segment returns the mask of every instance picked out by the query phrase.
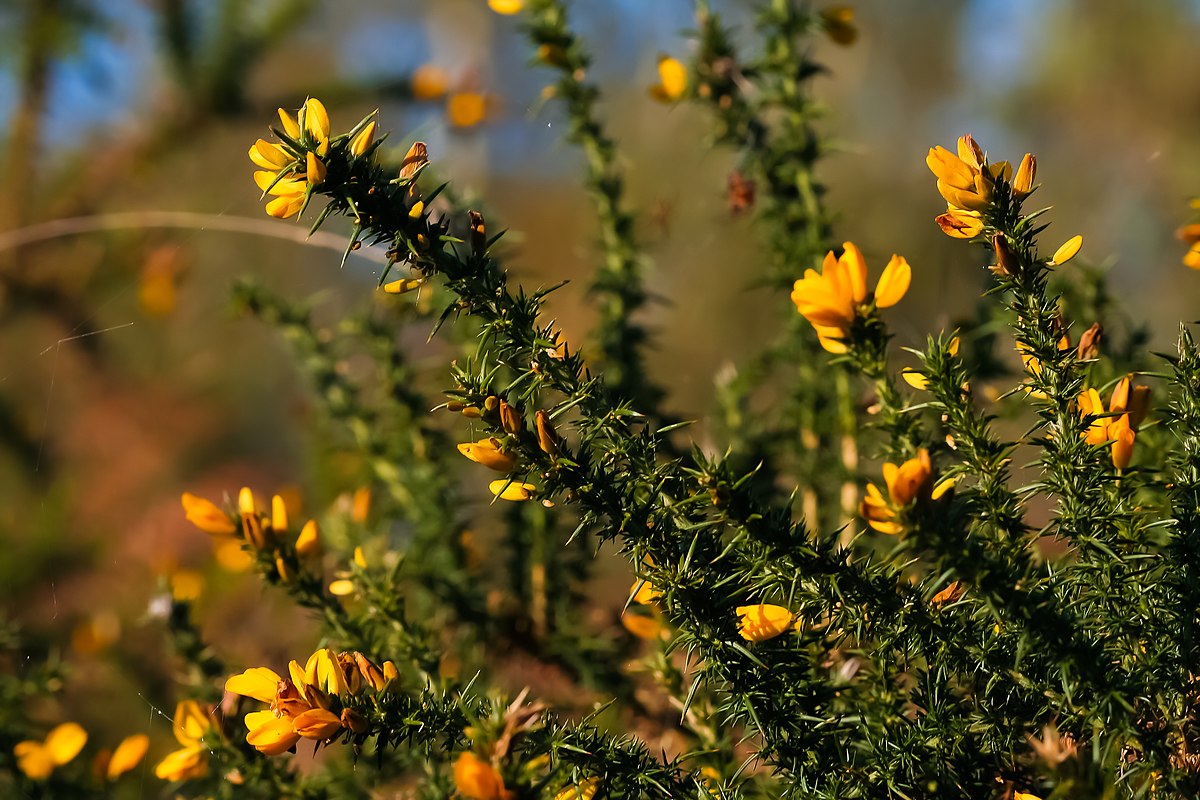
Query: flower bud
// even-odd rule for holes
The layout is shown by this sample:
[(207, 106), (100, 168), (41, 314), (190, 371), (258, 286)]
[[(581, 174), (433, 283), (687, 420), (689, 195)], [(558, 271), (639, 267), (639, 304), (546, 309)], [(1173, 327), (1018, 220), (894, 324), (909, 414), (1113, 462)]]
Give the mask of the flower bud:
[(993, 237), (992, 242), (997, 262), (993, 271), (1000, 275), (1011, 275), (1019, 269), (1019, 262), (1006, 237), (1001, 233), (996, 233)]
[(370, 729), (370, 725), (367, 719), (357, 712), (348, 708), (344, 708), (340, 716), (341, 726), (357, 734), (367, 733)]
[(1036, 175), (1037, 163), (1036, 157), (1026, 152), (1012, 181), (1012, 192), (1019, 197), (1023, 197), (1029, 194), (1032, 190)]
[(484, 218), (481, 214), (475, 211), (469, 211), (468, 216), (470, 228), (470, 239), (472, 254), (477, 257), (482, 256), (486, 249), (486, 230)]
[(417, 141), (413, 144), (407, 152), (402, 162), (399, 174), (399, 180), (406, 182), (410, 182), (416, 178), (420, 171), (428, 162), (428, 153), (426, 143)]
[(1098, 322), (1094, 322), (1089, 329), (1082, 334), (1077, 347), (1077, 356), (1079, 360), (1090, 360), (1096, 358), (1099, 352), (1098, 346), (1103, 336), (1103, 331), (1101, 326)]
[(523, 430), (523, 417), (520, 412), (506, 402), (502, 400), (499, 403), (499, 410), (501, 423), (506, 432), (515, 435), (519, 433)]
[(545, 410), (539, 409), (535, 414), (535, 426), (539, 447), (547, 454), (553, 458), (559, 454), (557, 434)]

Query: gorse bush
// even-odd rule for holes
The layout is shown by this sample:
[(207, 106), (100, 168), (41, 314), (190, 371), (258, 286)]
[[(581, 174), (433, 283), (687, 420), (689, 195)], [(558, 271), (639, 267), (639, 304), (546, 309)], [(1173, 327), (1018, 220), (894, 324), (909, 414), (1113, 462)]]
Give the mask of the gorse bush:
[[(640, 321), (650, 266), (624, 195), (621, 156), (600, 120), (587, 47), (572, 31), (561, 0), (488, 1), (496, 13), (521, 16), (537, 66), (553, 76), (545, 97), (565, 106), (599, 224), (599, 259), (590, 288), (600, 322), (593, 342), (577, 347), (544, 312), (553, 287), (518, 287), (504, 270), (500, 215), (470, 207), (431, 175), (455, 172), (421, 142), (402, 142), (391, 160), (374, 114), (347, 128), (311, 97), (248, 151), (269, 216), (351, 224), (346, 253), (373, 246), (387, 253), (379, 284), (383, 312), (346, 319), (331, 338), (313, 322), (311, 308), (247, 280), (234, 290), (241, 309), (277, 327), (292, 344), (325, 413), (330, 454), (352, 454), (368, 483), (354, 505), (300, 524), (283, 498), (242, 487), (233, 503), (182, 493), (183, 514), (222, 548), (240, 548), (264, 582), (319, 618), (324, 638), (277, 664), (227, 664), (201, 635), (185, 599), (158, 608), (182, 664), (172, 728), (179, 747), (155, 762), (164, 797), (702, 798), (1194, 798), (1200, 793), (1200, 350), (1186, 325), (1172, 354), (1144, 354), (1137, 330), (1118, 324), (1099, 277), (1075, 260), (1083, 239), (1049, 234), (1048, 209), (1035, 208), (1039, 179), (1055, 180), (1053, 164), (993, 158), (971, 135), (928, 151), (931, 186), (948, 205), (935, 224), (960, 243), (963, 270), (986, 264), (990, 286), (981, 305), (907, 355), (892, 346), (887, 317), (923, 272), (899, 254), (873, 264), (852, 241), (862, 220), (837, 222), (816, 168), (829, 149), (809, 82), (824, 69), (807, 54), (810, 36), (855, 41), (852, 12), (773, 0), (758, 15), (756, 56), (743, 56), (719, 17), (700, 1), (692, 62), (661, 56), (652, 96), (666, 104), (694, 102), (711, 110), (708, 137), (738, 154), (727, 188), (731, 213), (752, 214), (772, 263), (759, 269), (788, 325), (779, 338), (722, 383), (709, 427), (729, 443), (721, 456), (697, 447), (644, 359), (652, 340)], [(23, 715), (32, 697), (62, 684), (61, 665), (49, 659), (2, 679), (5, 785), (18, 797), (70, 797), (111, 792), (148, 750), (146, 736), (130, 737), (91, 769), (79, 758), (88, 734), (74, 722), (39, 731)], [(401, 335), (415, 326), (444, 342), (432, 371), (409, 360)], [(630, 580), (605, 600), (598, 558), (621, 554)], [(366, 378), (339, 368), (348, 353), (371, 359)], [(1195, 268), (1200, 238), (1194, 223), (1180, 230)], [(570, 689), (539, 697), (547, 669)], [(602, 611), (615, 608), (625, 631), (615, 636)], [(16, 631), (5, 631), (9, 654), (21, 652)]]

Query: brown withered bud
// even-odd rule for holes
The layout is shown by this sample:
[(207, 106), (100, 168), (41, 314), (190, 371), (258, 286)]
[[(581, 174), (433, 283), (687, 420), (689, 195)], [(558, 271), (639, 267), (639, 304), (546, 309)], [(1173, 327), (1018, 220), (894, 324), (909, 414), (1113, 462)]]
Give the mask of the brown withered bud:
[(340, 717), (340, 721), (343, 727), (354, 733), (359, 734), (365, 733), (371, 729), (368, 720), (360, 714), (348, 708), (344, 708), (341, 713)]
[(271, 709), (279, 716), (293, 717), (308, 710), (310, 706), (298, 689), (289, 679), (281, 679), (277, 685), (275, 698), (271, 704)]
[(1077, 348), (1077, 356), (1079, 360), (1088, 360), (1096, 358), (1099, 352), (1099, 344), (1103, 337), (1103, 331), (1101, 326), (1098, 322), (1094, 322), (1087, 331), (1081, 335)]
[(731, 214), (737, 215), (748, 210), (754, 205), (756, 185), (754, 181), (745, 177), (740, 171), (735, 169), (728, 175), (727, 203)]
[(556, 457), (559, 453), (557, 434), (545, 410), (539, 409), (535, 414), (535, 426), (539, 446), (544, 452), (552, 457)]
[(485, 252), (487, 240), (485, 222), (483, 216), (479, 212), (473, 211), (468, 211), (468, 216), (470, 231), (470, 241), (472, 254), (477, 257), (482, 256)]
[(401, 164), (399, 175), (400, 181), (412, 181), (424, 165), (428, 163), (428, 153), (426, 143), (418, 141), (413, 144), (407, 152)]
[(1076, 754), (1077, 746), (1075, 740), (1071, 734), (1060, 734), (1054, 725), (1048, 724), (1043, 728), (1041, 740), (1032, 736), (1026, 736), (1031, 747), (1044, 762), (1053, 767), (1061, 764)]
[(499, 411), (501, 424), (505, 431), (511, 434), (519, 434), (524, 428), (523, 417), (520, 412), (506, 402), (502, 400), (499, 403)]
[(337, 655), (337, 666), (342, 672), (347, 686), (352, 694), (358, 694), (362, 689), (364, 685), (363, 677), (360, 672), (357, 665), (357, 660), (354, 654), (347, 652), (339, 652)]
[(992, 242), (996, 257), (996, 264), (991, 268), (993, 272), (999, 275), (1010, 275), (1019, 268), (1019, 262), (1012, 250), (1006, 237), (1001, 233), (996, 233), (993, 237)]

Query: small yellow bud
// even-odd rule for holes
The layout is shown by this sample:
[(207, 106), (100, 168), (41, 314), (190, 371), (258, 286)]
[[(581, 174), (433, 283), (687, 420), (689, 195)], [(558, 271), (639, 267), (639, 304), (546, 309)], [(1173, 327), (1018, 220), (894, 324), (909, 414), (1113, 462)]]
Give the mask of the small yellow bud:
[(352, 156), (357, 158), (363, 156), (373, 143), (377, 127), (377, 122), (371, 119), (351, 140), (349, 144), (349, 151)]
[(489, 491), (499, 499), (516, 502), (525, 501), (532, 499), (537, 489), (535, 485), (504, 479), (500, 479), (489, 483)]
[(1049, 266), (1059, 266), (1068, 262), (1078, 253), (1081, 248), (1083, 239), (1081, 235), (1076, 235), (1065, 242), (1056, 250), (1049, 263)]
[(383, 285), (382, 289), (385, 293), (394, 294), (404, 294), (415, 290), (425, 283), (425, 279), (421, 278), (408, 278), (389, 282)]
[(319, 185), (324, 182), (327, 170), (325, 164), (312, 152), (308, 152), (306, 156), (306, 174), (308, 183), (313, 186)]
[(1025, 153), (1012, 182), (1012, 190), (1015, 195), (1022, 197), (1029, 194), (1032, 190), (1036, 175), (1037, 163), (1036, 157), (1029, 153)]
[(421, 217), (425, 208), (424, 201), (418, 200), (411, 208), (408, 213), (408, 216), (413, 219), (417, 219)]
[(321, 545), (317, 523), (313, 520), (309, 520), (302, 528), (296, 540), (295, 547), (298, 556), (305, 558), (319, 556), (321, 552)]

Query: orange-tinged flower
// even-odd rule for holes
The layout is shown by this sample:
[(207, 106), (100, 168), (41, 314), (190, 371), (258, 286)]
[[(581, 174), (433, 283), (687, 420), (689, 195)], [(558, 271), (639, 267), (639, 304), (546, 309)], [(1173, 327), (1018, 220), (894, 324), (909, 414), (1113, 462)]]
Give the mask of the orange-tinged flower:
[(1130, 465), (1137, 430), (1149, 410), (1149, 386), (1132, 386), (1131, 376), (1125, 376), (1117, 384), (1110, 398), (1107, 410), (1097, 389), (1090, 388), (1080, 395), (1077, 402), (1082, 417), (1093, 417), (1081, 435), (1088, 444), (1098, 446), (1111, 442), (1112, 464), (1121, 471)]
[(954, 581), (931, 598), (931, 605), (938, 606), (955, 602), (961, 598), (965, 592), (965, 589), (959, 581)]
[(652, 641), (663, 637), (667, 630), (661, 619), (656, 615), (640, 613), (631, 610), (627, 610), (621, 614), (621, 622), (624, 628), (637, 638)]
[(1019, 197), (1024, 197), (1032, 191), (1036, 176), (1037, 160), (1033, 154), (1026, 153), (1021, 162), (1012, 181), (1012, 192)]
[(453, 766), (453, 771), (455, 786), (458, 792), (470, 800), (505, 800), (511, 796), (504, 786), (502, 777), (496, 769), (473, 753), (468, 751), (461, 754), (456, 760)]
[(294, 717), (292, 721), (296, 732), (300, 737), (321, 741), (329, 739), (342, 729), (342, 724), (339, 716), (322, 708), (313, 708)]
[(1007, 179), (1012, 167), (1005, 162), (989, 166), (981, 149), (969, 135), (959, 138), (957, 155), (940, 146), (929, 149), (926, 159), (927, 165), (937, 179), (937, 189), (950, 206), (961, 210), (979, 212), (990, 206), (993, 185), (997, 178)]
[(514, 15), (519, 13), (523, 8), (524, 0), (488, 0), (488, 6), (493, 12), (503, 15)]
[(888, 308), (899, 302), (907, 291), (911, 282), (911, 269), (906, 259), (894, 254), (880, 277), (872, 294), (868, 295), (866, 284), (867, 268), (861, 252), (852, 242), (844, 242), (842, 257), (836, 258), (831, 250), (824, 259), (821, 274), (809, 268), (802, 278), (795, 282), (791, 297), (799, 312), (815, 327), (824, 348), (835, 352), (844, 351), (845, 345), (837, 340), (846, 338), (856, 318), (869, 312), (868, 305), (873, 304), (875, 308)]
[(446, 115), (449, 122), (453, 127), (466, 128), (478, 125), (486, 119), (487, 113), (487, 100), (483, 94), (471, 91), (463, 91), (451, 94), (447, 100), (446, 109)]
[(410, 79), (410, 85), (413, 98), (420, 101), (424, 101), (438, 99), (447, 92), (448, 80), (444, 70), (432, 64), (424, 64), (417, 68), (413, 73)]
[(947, 212), (935, 218), (935, 221), (943, 232), (952, 238), (971, 239), (981, 234), (984, 228), (984, 224), (978, 212), (969, 211), (952, 206), (948, 206)]
[(500, 479), (489, 483), (489, 491), (499, 499), (510, 501), (524, 501), (532, 499), (537, 489), (535, 485), (504, 479)]
[(181, 496), (181, 500), (187, 520), (203, 531), (215, 535), (231, 535), (235, 533), (236, 527), (230, 515), (208, 500), (185, 491)]
[(860, 504), (860, 514), (874, 530), (891, 535), (896, 535), (904, 531), (904, 527), (900, 520), (902, 510), (916, 501), (937, 500), (953, 487), (954, 479), (944, 479), (935, 486), (932, 482), (932, 464), (927, 450), (921, 448), (915, 457), (898, 466), (890, 462), (883, 465), (883, 474), (887, 490), (887, 497), (874, 483), (868, 484), (865, 497)]
[(1190, 268), (1196, 270), (1200, 270), (1200, 242), (1190, 248), (1183, 258), (1183, 263)]
[(689, 82), (687, 68), (683, 63), (672, 57), (665, 55), (659, 55), (657, 62), (657, 68), (659, 75), (659, 83), (651, 87), (649, 91), (653, 98), (662, 102), (673, 102), (683, 97), (687, 90)]
[(511, 471), (517, 463), (517, 455), (502, 451), (500, 441), (492, 436), (473, 443), (462, 443), (457, 445), (459, 452), (469, 459), (496, 471), (505, 472)]
[(795, 622), (795, 615), (787, 608), (776, 605), (760, 603), (756, 605), (739, 606), (735, 610), (739, 618), (739, 632), (744, 640), (757, 642), (773, 639), (792, 629)]
[(54, 769), (70, 762), (78, 755), (87, 741), (88, 735), (79, 723), (67, 722), (57, 726), (49, 732), (43, 741), (26, 740), (15, 745), (13, 752), (17, 759), (18, 768), (31, 780), (44, 780), (50, 776)]
[(149, 737), (144, 734), (134, 734), (122, 740), (118, 745), (109, 759), (104, 771), (107, 779), (111, 782), (134, 768), (142, 761), (149, 747)]

